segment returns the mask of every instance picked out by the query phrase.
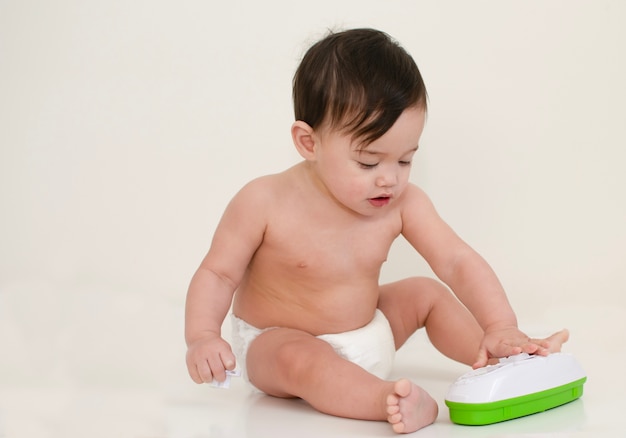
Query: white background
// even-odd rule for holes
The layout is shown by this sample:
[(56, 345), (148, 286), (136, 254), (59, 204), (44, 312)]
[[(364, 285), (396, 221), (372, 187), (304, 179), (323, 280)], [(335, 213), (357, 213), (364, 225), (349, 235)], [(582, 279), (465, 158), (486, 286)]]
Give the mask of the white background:
[[(70, 410), (58, 397), (73, 389), (169, 392), (172, 386), (189, 382), (184, 365), (183, 310), (186, 285), (209, 245), (214, 229), (227, 202), (242, 185), (254, 177), (283, 170), (299, 160), (291, 141), (291, 78), (304, 51), (331, 28), (376, 27), (394, 36), (415, 57), (429, 92), (429, 116), (411, 179), (430, 194), (441, 215), (495, 267), (524, 326), (545, 333), (566, 326), (573, 332), (569, 350), (604, 354), (592, 346), (598, 337), (620, 344), (624, 336), (610, 327), (625, 319), (626, 164), (626, 3), (617, 0), (557, 1), (279, 1), (0, 0), (0, 429), (18, 430), (20, 396), (27, 402), (29, 391), (45, 391), (61, 413)], [(397, 242), (383, 271), (383, 281), (430, 272), (405, 242)], [(47, 404), (35, 417), (59, 421)], [(52, 430), (29, 420), (34, 433)]]

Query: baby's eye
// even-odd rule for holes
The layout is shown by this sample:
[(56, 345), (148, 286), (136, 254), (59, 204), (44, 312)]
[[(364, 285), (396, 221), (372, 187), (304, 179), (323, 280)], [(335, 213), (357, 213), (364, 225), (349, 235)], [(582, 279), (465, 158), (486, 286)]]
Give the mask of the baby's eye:
[(362, 168), (367, 169), (371, 169), (375, 168), (378, 164), (379, 163), (371, 164), (360, 162), (358, 162), (358, 165)]
[(402, 161), (399, 161), (399, 164), (403, 166), (409, 166), (411, 165), (411, 161), (404, 160), (400, 160)]

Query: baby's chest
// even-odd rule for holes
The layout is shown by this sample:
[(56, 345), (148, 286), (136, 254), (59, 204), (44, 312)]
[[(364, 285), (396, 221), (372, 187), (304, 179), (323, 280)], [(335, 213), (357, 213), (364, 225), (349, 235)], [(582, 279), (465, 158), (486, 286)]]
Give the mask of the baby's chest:
[(352, 229), (346, 229), (342, 230), (322, 228), (315, 231), (302, 229), (297, 232), (290, 232), (286, 229), (279, 229), (266, 233), (266, 239), (264, 243), (271, 254), (278, 259), (283, 266), (314, 272), (326, 272), (328, 276), (334, 274), (343, 275), (350, 273), (369, 271), (378, 271), (386, 259), (391, 245), (397, 234), (374, 227), (356, 227)]

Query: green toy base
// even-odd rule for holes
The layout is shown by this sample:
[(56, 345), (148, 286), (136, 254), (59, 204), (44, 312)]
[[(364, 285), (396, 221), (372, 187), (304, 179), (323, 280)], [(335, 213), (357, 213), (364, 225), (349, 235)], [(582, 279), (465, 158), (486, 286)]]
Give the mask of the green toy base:
[(464, 403), (445, 401), (450, 411), (450, 418), (452, 422), (464, 425), (485, 425), (504, 421), (544, 411), (570, 402), (582, 396), (585, 378), (557, 387), (531, 394), (499, 401), (486, 403)]

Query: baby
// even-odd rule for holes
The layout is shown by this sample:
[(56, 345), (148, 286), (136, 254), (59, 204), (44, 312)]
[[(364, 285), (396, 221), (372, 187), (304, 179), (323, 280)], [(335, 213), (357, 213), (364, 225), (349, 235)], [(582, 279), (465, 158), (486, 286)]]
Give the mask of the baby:
[[(303, 161), (278, 174), (260, 177), (245, 185), (230, 202), (215, 232), (211, 247), (190, 283), (186, 305), (187, 366), (192, 379), (198, 383), (225, 380), (225, 371), (235, 369), (236, 358), (254, 387), (274, 397), (301, 398), (321, 412), (355, 419), (386, 420), (397, 434), (413, 432), (434, 422), (438, 412), (437, 402), (419, 386), (407, 379), (387, 380), (395, 353), (416, 330), (424, 327), (433, 345), (449, 358), (479, 368), (492, 359), (522, 353), (545, 355), (559, 350), (569, 334), (564, 330), (544, 339), (531, 339), (518, 329), (516, 318), (500, 283), (490, 266), (441, 219), (427, 195), (408, 178), (425, 122), (427, 95), (420, 72), (411, 56), (385, 33), (370, 29), (357, 29), (330, 34), (307, 50), (293, 80), (295, 121), (291, 128), (292, 140)], [(379, 285), (379, 273), (394, 240), (401, 234), (426, 261), (440, 280), (417, 277)], [(233, 348), (221, 337), (221, 326), (232, 304)]]

